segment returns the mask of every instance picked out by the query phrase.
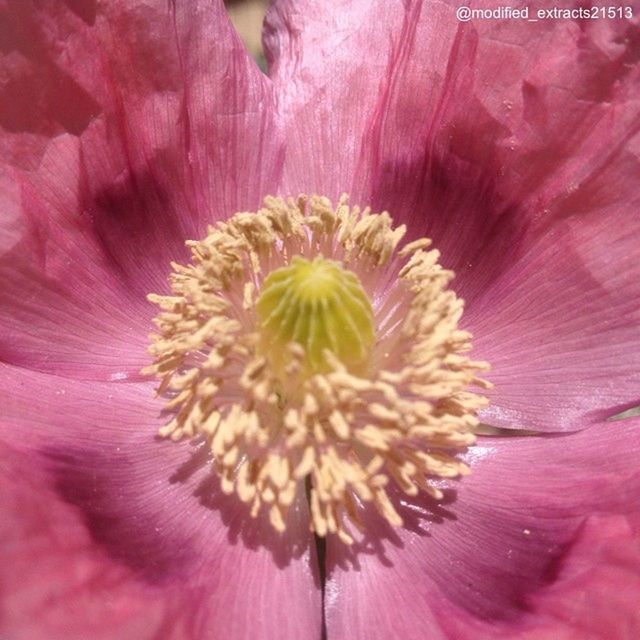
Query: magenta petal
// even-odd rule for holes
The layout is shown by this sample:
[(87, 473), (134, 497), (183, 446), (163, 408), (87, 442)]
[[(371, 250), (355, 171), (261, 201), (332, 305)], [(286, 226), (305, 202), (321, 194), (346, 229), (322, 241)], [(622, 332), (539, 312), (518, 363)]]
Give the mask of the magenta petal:
[[(532, 629), (546, 627), (546, 634), (532, 637), (565, 638), (598, 636), (603, 620), (611, 620), (610, 605), (618, 607), (622, 631), (637, 623), (637, 580), (616, 584), (615, 577), (637, 573), (640, 535), (640, 423), (600, 426), (583, 432), (557, 437), (486, 440), (469, 452), (472, 474), (451, 488), (439, 506), (428, 501), (405, 498), (400, 508), (406, 527), (392, 531), (381, 525), (353, 553), (330, 541), (328, 548), (329, 569), (327, 622), (330, 637), (405, 638), (464, 638), (519, 637)], [(580, 602), (572, 602), (580, 586), (597, 591), (601, 600), (588, 617), (574, 618), (570, 611), (580, 611)], [(613, 629), (611, 637), (617, 640), (634, 637)], [(616, 554), (616, 537), (622, 541)]]
[[(0, 225), (0, 277), (3, 281), (0, 351), (3, 360), (43, 370), (103, 379), (139, 371), (150, 312), (144, 305), (144, 294), (164, 288), (170, 259), (185, 257), (184, 240), (204, 234), (207, 223), (236, 211), (257, 206), (266, 193), (276, 191), (281, 166), (271, 87), (245, 52), (228, 21), (221, 2), (167, 2), (163, 0), (97, 3), (28, 2), (7, 2), (0, 11), (7, 36), (0, 63), (3, 76), (0, 117), (0, 153), (3, 208)], [(53, 332), (61, 339), (49, 340)]]
[(291, 512), (288, 536), (275, 535), (267, 521), (253, 519), (235, 497), (224, 496), (207, 472), (202, 450), (154, 439), (160, 419), (150, 386), (79, 382), (24, 370), (3, 368), (2, 386), (7, 391), (0, 420), (1, 517), (0, 582), (3, 586), (3, 616), (0, 622), (0, 635), (17, 639), (84, 638), (167, 638), (250, 637), (317, 638), (320, 626), (320, 593), (314, 567), (316, 563), (304, 500)]

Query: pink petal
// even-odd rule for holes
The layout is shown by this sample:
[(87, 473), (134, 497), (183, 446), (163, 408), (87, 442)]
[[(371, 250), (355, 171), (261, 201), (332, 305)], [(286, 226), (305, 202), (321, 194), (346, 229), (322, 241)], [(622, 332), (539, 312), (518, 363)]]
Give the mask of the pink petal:
[(541, 590), (532, 604), (540, 613), (551, 618), (550, 628), (556, 621), (573, 631), (574, 638), (583, 638), (589, 634), (603, 638), (633, 638), (640, 635), (640, 617), (637, 612), (640, 599), (640, 548), (637, 535), (633, 533), (624, 518), (593, 518), (589, 519), (568, 551), (560, 567), (558, 580), (550, 588)]
[(283, 192), (323, 194), (335, 200), (344, 191), (350, 191), (356, 198), (367, 189), (353, 183), (362, 147), (362, 138), (375, 115), (377, 94), (386, 72), (393, 34), (399, 34), (403, 18), (402, 11), (391, 11), (388, 3), (363, 1), (326, 3), (309, 0), (302, 2), (284, 0), (273, 3), (267, 15), (263, 38), (272, 78), (279, 96), (278, 108), (284, 120), (287, 145), (284, 172)]
[[(391, 531), (368, 516), (378, 535), (372, 534), (352, 551), (330, 540), (327, 552), (329, 567), (327, 623), (329, 638), (467, 638), (520, 637), (560, 638), (597, 637), (607, 620), (612, 620), (611, 608), (618, 612), (621, 627), (609, 629), (613, 640), (635, 637), (623, 631), (640, 625), (637, 609), (640, 529), (640, 472), (637, 461), (640, 453), (640, 422), (601, 426), (574, 434), (556, 437), (488, 439), (470, 451), (471, 475), (449, 489), (442, 503), (404, 498), (400, 510), (405, 520), (404, 528)], [(576, 618), (575, 613), (585, 609), (589, 601), (590, 615)], [(525, 635), (532, 629), (541, 629), (540, 635)], [(628, 582), (616, 581), (624, 576), (635, 576)], [(575, 600), (581, 588), (583, 601)]]
[(202, 450), (154, 439), (160, 419), (149, 385), (76, 382), (45, 374), (4, 367), (2, 385), (6, 392), (0, 424), (0, 536), (0, 583), (4, 595), (0, 636), (32, 640), (55, 638), (166, 638), (251, 637), (316, 638), (319, 634), (321, 609), (315, 557), (304, 499), (292, 513), (286, 537), (275, 535), (267, 522), (251, 518), (245, 506), (234, 497), (224, 496), (208, 472)]
[[(140, 368), (150, 360), (146, 352), (152, 310), (141, 295), (132, 291), (127, 280), (118, 274), (104, 255), (91, 229), (84, 224), (86, 216), (69, 215), (78, 199), (79, 141), (73, 136), (64, 133), (50, 143), (40, 161), (38, 173), (48, 177), (50, 184), (35, 188), (30, 177), (12, 171), (2, 180), (3, 198), (0, 231), (0, 277), (4, 285), (0, 288), (0, 360), (37, 369), (98, 379), (126, 379), (139, 377)], [(44, 198), (57, 189), (56, 208)]]
[[(346, 190), (355, 202), (388, 209), (397, 221), (410, 223), (410, 233), (430, 235), (448, 263), (459, 273), (458, 285), (467, 297), (483, 290), (483, 286), (518, 255), (524, 232), (542, 220), (545, 207), (568, 190), (573, 193), (594, 170), (612, 161), (640, 123), (640, 109), (634, 88), (640, 73), (636, 65), (630, 64), (639, 30), (630, 20), (579, 21), (565, 20), (479, 20), (464, 24), (456, 18), (457, 2), (414, 1), (390, 5), (382, 0), (327, 3), (281, 0), (268, 12), (265, 42), (270, 60), (270, 72), (279, 91), (288, 140), (284, 182), (291, 189), (321, 191), (332, 197)], [(474, 4), (474, 8), (494, 7), (487, 2)]]
[(640, 546), (638, 536), (634, 534), (624, 517), (593, 517), (586, 520), (554, 569), (555, 578), (553, 583), (534, 594), (526, 606), (535, 613), (515, 629), (512, 625), (491, 625), (480, 622), (469, 628), (466, 621), (451, 614), (443, 625), (453, 637), (465, 637), (512, 640), (581, 640), (588, 638), (607, 640), (630, 640), (640, 635), (640, 617), (637, 612), (640, 599)]
[[(310, 0), (301, 4), (284, 0), (271, 11), (267, 36), (274, 80), (284, 95), (282, 107), (289, 141), (284, 181), (290, 188), (352, 193), (352, 200), (389, 210), (396, 220), (408, 223), (410, 236), (423, 234), (433, 238), (445, 264), (456, 271), (455, 290), (468, 301), (466, 323), (476, 336), (477, 356), (491, 361), (496, 388), (485, 420), (498, 426), (557, 431), (580, 428), (638, 403), (639, 315), (638, 205), (640, 106), (637, 91), (640, 69), (633, 59), (640, 32), (630, 20), (476, 20), (465, 24), (456, 19), (454, 2), (387, 3), (366, 0), (332, 4), (330, 8)], [(496, 8), (489, 2), (472, 5), (476, 8)]]
[[(561, 431), (584, 428), (640, 403), (640, 264), (638, 246), (640, 197), (629, 197), (627, 203), (615, 203), (589, 210), (585, 192), (580, 213), (554, 225), (530, 247), (527, 253), (468, 308), (465, 323), (474, 335), (474, 355), (491, 363), (493, 369), (487, 376), (496, 386), (489, 394), (492, 404), (480, 414), (484, 421), (499, 426)], [(603, 173), (602, 180), (610, 180), (623, 190), (626, 185), (619, 163)], [(590, 195), (601, 193), (594, 184)]]
[(136, 372), (144, 360), (143, 349), (151, 309), (144, 304), (144, 294), (165, 288), (170, 259), (185, 257), (184, 239), (203, 236), (208, 222), (245, 208), (257, 206), (266, 193), (275, 191), (280, 171), (280, 144), (277, 139), (271, 86), (248, 57), (229, 23), (221, 2), (118, 1), (106, 3), (12, 2), (1, 10), (9, 36), (0, 64), (5, 82), (0, 90), (0, 151), (3, 209), (0, 231), (0, 277), (8, 284), (2, 295), (0, 358), (26, 366), (72, 375), (103, 378)]

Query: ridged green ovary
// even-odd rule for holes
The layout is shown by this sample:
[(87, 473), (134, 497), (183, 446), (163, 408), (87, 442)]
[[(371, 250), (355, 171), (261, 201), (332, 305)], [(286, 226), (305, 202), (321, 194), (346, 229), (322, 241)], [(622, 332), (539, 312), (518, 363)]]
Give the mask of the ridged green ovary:
[(289, 265), (271, 272), (265, 279), (257, 303), (257, 311), (263, 349), (274, 365), (285, 364), (287, 343), (296, 342), (303, 346), (306, 353), (306, 365), (311, 373), (326, 371), (328, 367), (323, 353), (327, 348), (350, 370), (357, 370), (367, 363), (375, 340), (373, 311), (369, 300), (357, 276), (344, 268), (338, 262), (316, 257), (312, 262), (296, 255)]

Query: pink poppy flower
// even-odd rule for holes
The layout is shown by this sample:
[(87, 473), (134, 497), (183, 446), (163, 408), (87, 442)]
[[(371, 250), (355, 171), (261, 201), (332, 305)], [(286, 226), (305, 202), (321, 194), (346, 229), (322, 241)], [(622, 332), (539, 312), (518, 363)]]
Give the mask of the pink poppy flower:
[[(638, 18), (457, 21), (453, 2), (358, 0), (348, 2), (276, 1), (264, 31), (271, 76), (264, 76), (249, 59), (216, 0), (5, 0), (0, 4), (1, 48), (0, 372), (3, 390), (0, 423), (0, 636), (14, 640), (52, 639), (357, 638), (568, 638), (632, 639), (640, 636), (640, 424), (633, 414), (640, 402), (639, 115)], [(355, 505), (362, 530), (350, 545), (331, 533), (318, 545), (308, 526), (330, 528), (333, 503), (320, 497), (322, 518), (311, 514), (300, 481), (283, 525), (263, 507), (253, 516), (237, 490), (221, 491), (227, 478), (212, 471), (206, 445), (154, 437), (168, 423), (153, 380), (140, 372), (165, 353), (157, 343), (154, 361), (147, 352), (155, 308), (145, 300), (148, 293), (168, 294), (169, 262), (190, 263), (184, 240), (206, 238), (208, 225), (260, 207), (266, 195), (321, 194), (336, 204), (344, 191), (352, 203), (388, 211), (409, 239), (430, 237), (444, 267), (457, 275), (450, 286), (466, 303), (460, 326), (473, 334), (473, 360), (490, 362), (488, 405), (477, 412), (484, 425), (514, 430), (515, 438), (483, 436), (452, 459), (472, 472), (462, 479), (437, 479), (410, 496), (392, 481), (384, 494), (403, 525), (365, 499)], [(363, 271), (370, 254), (351, 264), (378, 311), (402, 289), (394, 257), (390, 267)], [(455, 351), (464, 339), (438, 342), (452, 358), (445, 369), (459, 373), (476, 366)], [(460, 421), (473, 428), (475, 405), (456, 387), (455, 408), (469, 408)], [(441, 289), (444, 318), (457, 318), (458, 303)], [(305, 249), (338, 246), (333, 236)], [(283, 235), (268, 241), (288, 248)], [(229, 382), (236, 393), (241, 371)], [(279, 268), (285, 254), (272, 253)]]

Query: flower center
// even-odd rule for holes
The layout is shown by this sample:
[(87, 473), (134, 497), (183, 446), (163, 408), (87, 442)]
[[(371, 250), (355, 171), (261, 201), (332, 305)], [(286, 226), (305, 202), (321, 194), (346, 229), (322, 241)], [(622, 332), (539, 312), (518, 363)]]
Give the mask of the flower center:
[(458, 456), (475, 440), (476, 412), (486, 401), (468, 388), (489, 386), (477, 374), (488, 366), (467, 358), (471, 336), (457, 327), (463, 304), (447, 286), (454, 274), (438, 265), (438, 251), (426, 251), (429, 240), (419, 239), (397, 250), (406, 228), (393, 228), (390, 216), (349, 207), (344, 196), (335, 209), (326, 198), (301, 196), (298, 200), (269, 198), (257, 213), (239, 213), (211, 227), (205, 240), (189, 243), (193, 261), (188, 266), (174, 265), (171, 296), (148, 296), (160, 309), (150, 350), (155, 362), (144, 371), (161, 379), (159, 393), (166, 398), (167, 425), (159, 431), (164, 438), (205, 438), (212, 453), (212, 470), (219, 476), (221, 489), (250, 504), (253, 517), (267, 511), (271, 524), (281, 532), (287, 527), (289, 506), (309, 495), (310, 528), (320, 537), (334, 532), (346, 543), (352, 542), (351, 525), (362, 528), (362, 511), (371, 503), (391, 525), (403, 524), (389, 491), (394, 486), (412, 497), (421, 491), (441, 500), (437, 480), (459, 476), (469, 470)]
[(304, 349), (306, 370), (311, 374), (330, 370), (325, 354), (328, 350), (350, 370), (360, 370), (369, 358), (374, 341), (374, 317), (371, 304), (357, 276), (336, 262), (318, 257), (311, 261), (295, 255), (290, 264), (271, 272), (264, 281), (256, 307), (261, 337), (261, 347), (274, 369), (283, 370), (283, 359), (287, 346), (292, 343), (298, 344)]

